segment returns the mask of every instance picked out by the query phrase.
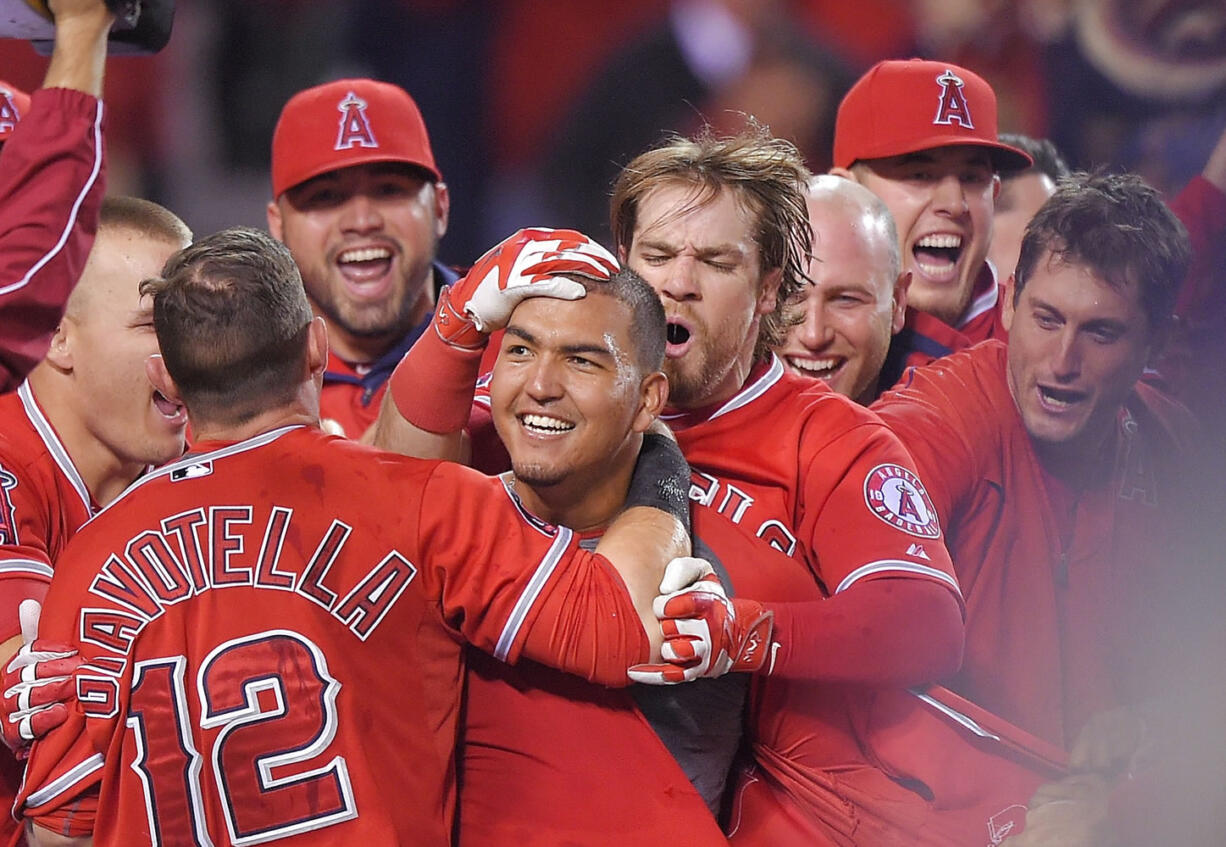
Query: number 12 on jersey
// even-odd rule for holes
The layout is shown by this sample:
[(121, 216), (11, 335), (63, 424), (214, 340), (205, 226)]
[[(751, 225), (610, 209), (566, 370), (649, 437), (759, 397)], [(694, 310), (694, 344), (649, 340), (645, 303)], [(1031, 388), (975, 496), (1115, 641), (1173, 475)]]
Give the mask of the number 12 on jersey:
[(272, 630), (227, 641), (208, 653), (196, 676), (201, 729), (218, 729), (210, 750), (201, 752), (194, 746), (185, 680), (187, 661), (184, 655), (139, 661), (135, 665), (126, 725), (134, 735), (136, 756), (132, 765), (143, 786), (153, 843), (162, 847), (211, 847), (201, 781), (207, 767), (213, 783), (204, 789), (218, 798), (231, 843), (239, 847), (258, 844), (334, 825), (358, 816), (345, 758), (338, 755), (323, 763), (314, 763), (333, 741), (337, 730), (336, 699), (342, 685), (330, 675), (324, 653), (302, 634), (284, 630)]

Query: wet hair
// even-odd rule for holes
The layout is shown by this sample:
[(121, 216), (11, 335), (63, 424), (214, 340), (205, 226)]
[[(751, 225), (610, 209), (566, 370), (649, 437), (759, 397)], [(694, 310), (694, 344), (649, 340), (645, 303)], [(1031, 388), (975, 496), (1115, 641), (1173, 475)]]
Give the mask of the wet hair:
[(1015, 306), (1034, 268), (1048, 253), (1058, 261), (1087, 268), (1115, 287), (1138, 286), (1142, 304), (1152, 329), (1161, 327), (1170, 319), (1178, 291), (1190, 261), (1191, 251), (1186, 229), (1151, 187), (1135, 174), (1098, 173), (1074, 172), (1060, 181), (1054, 194), (1037, 212), (1024, 233), (1015, 274)]
[(223, 230), (200, 240), (169, 258), (160, 277), (142, 281), (140, 293), (152, 296), (154, 324), (164, 362), (192, 417), (222, 424), (236, 425), (292, 400), (301, 385), (307, 356), (307, 339), (312, 316), (297, 267), (287, 249), (263, 231), (242, 227)]
[(1020, 149), (1029, 154), (1034, 161), (1033, 166), (1019, 170), (1002, 171), (1000, 176), (1005, 180), (1036, 172), (1047, 175), (1054, 183), (1071, 173), (1069, 167), (1054, 143), (1048, 139), (1036, 139), (1022, 134), (1002, 133), (997, 137), (1000, 142)]
[(625, 305), (630, 312), (630, 340), (636, 365), (643, 376), (662, 369), (665, 354), (667, 325), (665, 313), (658, 294), (642, 277), (628, 268), (622, 268), (606, 282), (576, 276), (571, 278), (583, 285), (589, 295), (609, 297)]
[(783, 341), (790, 321), (785, 305), (808, 280), (806, 272), (813, 239), (804, 195), (810, 174), (794, 144), (771, 135), (768, 129), (752, 121), (742, 132), (729, 136), (715, 136), (709, 127), (691, 139), (675, 135), (630, 161), (616, 180), (611, 201), (611, 225), (616, 245), (628, 254), (637, 224), (638, 207), (649, 193), (664, 185), (689, 185), (696, 191), (689, 208), (698, 208), (716, 200), (725, 189), (754, 217), (752, 238), (759, 250), (762, 274), (781, 268), (782, 277), (775, 311), (762, 319), (754, 355), (761, 358)]

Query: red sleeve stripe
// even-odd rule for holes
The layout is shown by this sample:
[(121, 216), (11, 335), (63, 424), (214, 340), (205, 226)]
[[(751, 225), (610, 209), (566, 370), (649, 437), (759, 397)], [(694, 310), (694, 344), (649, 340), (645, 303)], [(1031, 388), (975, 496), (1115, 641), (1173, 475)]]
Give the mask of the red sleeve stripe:
[(37, 808), (50, 802), (69, 791), (77, 784), (104, 766), (104, 758), (102, 754), (94, 754), (36, 791), (32, 792), (26, 798), (26, 808)]
[(0, 560), (0, 577), (12, 574), (29, 574), (50, 579), (53, 575), (53, 569), (49, 564), (37, 560), (21, 559), (11, 559), (7, 560)]
[(864, 578), (886, 572), (900, 572), (933, 578), (945, 583), (961, 598), (961, 592), (957, 580), (949, 574), (936, 568), (899, 560), (882, 560), (864, 565), (851, 572), (840, 584), (834, 593), (837, 594), (845, 590), (858, 581)]
[(559, 527), (557, 535), (514, 607), (495, 646), (494, 656), (501, 661), (506, 661), (525, 621), (529, 613), (552, 576), (573, 538), (573, 531), (564, 527)]
[(94, 185), (100, 172), (103, 158), (102, 153), (103, 148), (101, 130), (103, 115), (103, 102), (98, 100), (93, 125), (93, 163), (90, 175), (72, 205), (69, 216), (59, 239), (52, 249), (36, 262), (20, 280), (0, 288), (0, 295), (7, 294), (25, 287), (37, 273), (63, 249), (76, 223), (80, 207)]

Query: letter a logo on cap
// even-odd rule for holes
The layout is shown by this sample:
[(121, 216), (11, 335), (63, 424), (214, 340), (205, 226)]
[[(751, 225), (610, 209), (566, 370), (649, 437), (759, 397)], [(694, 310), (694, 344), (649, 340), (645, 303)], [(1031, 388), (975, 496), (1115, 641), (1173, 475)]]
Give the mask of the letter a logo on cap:
[(10, 93), (4, 89), (0, 89), (0, 131), (6, 132), (10, 132), (14, 130), (20, 118), (19, 112)]
[(375, 138), (366, 114), (367, 102), (350, 91), (336, 106), (342, 114), (339, 124), (339, 130), (334, 150), (338, 151), (355, 147), (378, 148), (379, 144)]
[(974, 129), (967, 101), (963, 92), (964, 81), (950, 70), (946, 69), (936, 80), (941, 87), (941, 92), (936, 116), (933, 122), (936, 125), (951, 125), (956, 122), (967, 129)]

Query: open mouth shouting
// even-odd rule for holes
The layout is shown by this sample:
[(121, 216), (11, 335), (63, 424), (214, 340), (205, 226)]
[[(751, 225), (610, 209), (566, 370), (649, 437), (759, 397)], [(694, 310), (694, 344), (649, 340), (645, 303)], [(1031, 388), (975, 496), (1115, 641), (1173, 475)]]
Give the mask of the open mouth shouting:
[(935, 282), (950, 282), (957, 278), (958, 264), (963, 252), (963, 236), (952, 233), (934, 233), (918, 238), (912, 249), (917, 269), (927, 278)]
[(666, 358), (678, 358), (684, 355), (689, 348), (693, 339), (692, 330), (686, 323), (675, 317), (669, 317), (666, 332)]
[(1076, 406), (1089, 398), (1089, 392), (1085, 391), (1041, 385), (1036, 385), (1040, 403), (1045, 410), (1052, 413), (1062, 413)]
[(342, 251), (336, 256), (336, 264), (351, 291), (357, 294), (373, 297), (381, 296), (390, 285), (388, 274), (395, 254), (390, 247), (381, 245), (350, 248)]
[(186, 409), (182, 404), (173, 402), (164, 396), (160, 391), (154, 390), (152, 397), (153, 404), (161, 416), (169, 422), (178, 425), (186, 423)]

